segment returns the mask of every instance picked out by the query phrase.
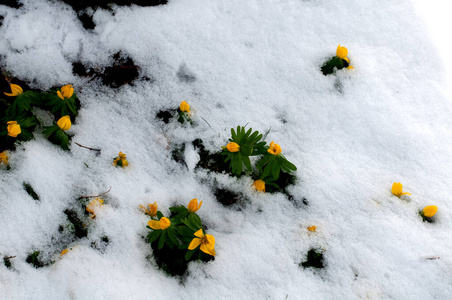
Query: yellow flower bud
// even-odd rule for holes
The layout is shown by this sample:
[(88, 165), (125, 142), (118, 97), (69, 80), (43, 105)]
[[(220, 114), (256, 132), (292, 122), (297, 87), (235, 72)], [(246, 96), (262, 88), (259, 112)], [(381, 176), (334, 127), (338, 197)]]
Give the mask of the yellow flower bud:
[(8, 164), (8, 157), (6, 149), (5, 151), (1, 152), (0, 155), (0, 163), (2, 163), (6, 165)]
[(68, 115), (61, 117), (57, 122), (58, 127), (64, 130), (68, 130), (70, 129), (72, 124), (70, 119), (69, 115)]
[(7, 127), (8, 135), (12, 137), (16, 137), (21, 133), (21, 129), (20, 124), (17, 124), (17, 121), (8, 121), (7, 124), (8, 125)]
[(270, 148), (267, 151), (272, 154), (275, 155), (277, 155), (281, 153), (282, 151), (281, 147), (277, 144), (272, 141), (270, 144)]
[(437, 206), (433, 205), (429, 205), (431, 206), (426, 206), (423, 210), (422, 212), (425, 217), (432, 217), (436, 214), (438, 209)]
[(92, 214), (91, 217), (93, 219), (95, 218), (95, 214), (94, 210), (101, 207), (102, 206), (104, 201), (103, 200), (102, 198), (95, 198), (94, 200), (89, 203), (86, 207), (86, 211), (87, 211)]
[(68, 249), (64, 249), (61, 253), (60, 256), (62, 256), (68, 253), (69, 250)]
[(342, 47), (339, 45), (338, 45), (336, 53), (336, 56), (340, 58), (341, 59), (346, 59), (348, 54), (348, 49), (344, 47)]
[(316, 230), (316, 226), (309, 226), (307, 229), (312, 232), (315, 232)]
[(189, 211), (194, 213), (195, 212), (199, 210), (202, 205), (202, 201), (201, 200), (198, 206), (198, 201), (195, 197), (195, 199), (192, 199), (187, 206), (187, 207)]
[(180, 104), (180, 110), (183, 112), (189, 112), (190, 110), (190, 106), (186, 103), (188, 102), (182, 101)]
[(171, 226), (171, 221), (167, 218), (166, 217), (162, 217), (159, 221), (153, 220), (148, 221), (148, 223), (147, 223), (149, 227), (155, 230), (162, 230), (166, 229)]
[(226, 147), (229, 152), (238, 152), (240, 150), (240, 146), (236, 143), (235, 142), (231, 142), (229, 143), (228, 143)]
[(399, 197), (403, 195), (412, 195), (409, 193), (403, 193), (402, 191), (403, 187), (401, 183), (398, 183), (394, 182), (391, 190), (394, 195)]
[(68, 99), (66, 98), (71, 98), (74, 92), (74, 87), (73, 89), (72, 85), (69, 84), (62, 87), (61, 86), (61, 91), (62, 92), (58, 91), (57, 92), (58, 97), (62, 99), (63, 100)]
[(256, 191), (263, 192), (265, 192), (265, 183), (264, 181), (259, 179), (260, 180), (256, 180), (253, 184), (254, 187)]
[(23, 89), (18, 85), (14, 84), (10, 84), (10, 86), (12, 93), (4, 93), (5, 95), (10, 96), (17, 96), (23, 93)]
[(152, 203), (154, 204), (149, 204), (149, 209), (145, 208), (143, 205), (139, 205), (139, 206), (143, 212), (144, 212), (150, 216), (152, 217), (156, 216), (158, 210), (158, 206), (156, 202)]

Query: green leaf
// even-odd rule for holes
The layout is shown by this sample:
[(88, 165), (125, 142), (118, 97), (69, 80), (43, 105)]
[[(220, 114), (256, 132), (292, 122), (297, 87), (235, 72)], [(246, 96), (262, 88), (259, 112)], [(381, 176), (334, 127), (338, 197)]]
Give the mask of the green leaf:
[(179, 245), (179, 242), (174, 232), (174, 229), (168, 228), (166, 231), (168, 235), (168, 236), (170, 239), (176, 246)]
[(162, 234), (161, 232), (158, 245), (158, 249), (162, 249), (165, 243), (166, 239), (166, 231), (164, 230), (162, 230)]
[(148, 242), (151, 243), (152, 243), (160, 237), (162, 231), (160, 230), (155, 230), (149, 234), (148, 237)]
[(246, 167), (249, 171), (253, 171), (252, 170), (250, 159), (248, 156), (244, 156), (246, 157), (242, 157), (242, 160)]
[(200, 246), (198, 246), (198, 247), (192, 250), (190, 250), (186, 253), (185, 258), (185, 260), (190, 260), (190, 259)]
[(275, 180), (278, 179), (280, 171), (280, 164), (278, 160), (273, 160), (272, 163), (272, 175)]

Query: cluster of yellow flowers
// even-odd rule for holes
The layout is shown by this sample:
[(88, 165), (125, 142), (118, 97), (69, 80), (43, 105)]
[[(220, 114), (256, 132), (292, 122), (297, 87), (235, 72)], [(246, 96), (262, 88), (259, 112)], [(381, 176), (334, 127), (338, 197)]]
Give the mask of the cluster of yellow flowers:
[(118, 157), (114, 158), (113, 165), (116, 166), (121, 166), (123, 168), (127, 167), (129, 164), (129, 163), (126, 159), (126, 154), (119, 152)]
[[(404, 195), (410, 195), (412, 194), (405, 192), (404, 194), (403, 189), (403, 185), (400, 183), (394, 182), (391, 189), (392, 194), (398, 197), (400, 197)], [(422, 211), (422, 215), (428, 218), (430, 218), (434, 216), (437, 212), (438, 210), (437, 206), (433, 205), (431, 205), (424, 207), (424, 209)]]

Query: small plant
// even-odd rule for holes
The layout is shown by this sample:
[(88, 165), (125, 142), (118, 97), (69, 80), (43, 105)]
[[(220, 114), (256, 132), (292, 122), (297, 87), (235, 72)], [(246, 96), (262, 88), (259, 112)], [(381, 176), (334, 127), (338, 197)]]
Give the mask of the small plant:
[(43, 133), (48, 137), (49, 141), (57, 145), (60, 145), (63, 150), (68, 150), (69, 148), (69, 135), (65, 132), (71, 128), (72, 124), (71, 120), (69, 115), (65, 115), (58, 120), (57, 123), (52, 126), (50, 126), (44, 127), (44, 129)]
[(347, 57), (348, 53), (348, 49), (339, 45), (338, 45), (336, 53), (336, 56), (333, 57), (324, 64), (321, 68), (322, 73), (325, 75), (331, 74), (333, 73), (335, 68), (339, 70), (345, 68), (350, 69), (354, 69), (352, 68), (354, 67), (350, 66), (350, 61)]
[(252, 168), (250, 158), (250, 156), (254, 156), (259, 155), (265, 153), (265, 149), (264, 147), (266, 143), (264, 141), (260, 142), (262, 138), (262, 134), (257, 131), (253, 132), (252, 127), (246, 131), (244, 126), (237, 126), (236, 132), (232, 127), (231, 130), (231, 137), (226, 147), (223, 147), (222, 155), (226, 156), (224, 162), (230, 162), (230, 168), (232, 169), (232, 173), (236, 175), (241, 175), (242, 173), (243, 165), (250, 172), (252, 172)]
[(90, 213), (90, 217), (93, 219), (96, 217), (95, 212), (95, 211), (103, 205), (104, 201), (102, 198), (96, 198), (90, 202), (89, 203), (86, 207), (86, 211)]
[(287, 173), (298, 169), (284, 157), (281, 153), (282, 151), (280, 146), (272, 141), (266, 152), (259, 162), (258, 162), (256, 166), (260, 173), (262, 178), (266, 179), (270, 174), (272, 178), (269, 180), (267, 179), (267, 183), (271, 183), (272, 179), (276, 180), (280, 177), (280, 172), (283, 171)]
[(303, 268), (307, 268), (311, 267), (319, 269), (324, 268), (324, 262), (323, 253), (320, 249), (311, 248), (308, 252), (306, 256), (306, 261), (300, 263), (299, 265), (303, 267)]
[(189, 261), (195, 260), (208, 261), (212, 259), (215, 255), (215, 239), (212, 235), (206, 234), (200, 218), (196, 213), (202, 207), (202, 201), (198, 204), (198, 199), (192, 199), (187, 206), (176, 206), (170, 207), (171, 217), (164, 217), (160, 211), (157, 211), (154, 219), (153, 215), (148, 223), (147, 229), (153, 230), (147, 235), (147, 240), (152, 246), (156, 260), (160, 267), (172, 275), (182, 275), (185, 271)]
[(129, 164), (129, 163), (126, 159), (126, 154), (119, 152), (118, 156), (113, 159), (113, 165), (117, 167), (121, 167), (124, 168), (128, 166)]
[(177, 121), (183, 124), (184, 122), (192, 123), (192, 121), (190, 117), (191, 113), (190, 112), (190, 107), (186, 101), (182, 101), (180, 104), (178, 111), (177, 109), (178, 117)]
[(68, 115), (73, 115), (73, 116), (77, 115), (78, 108), (78, 100), (74, 92), (74, 88), (69, 84), (62, 87), (59, 90), (53, 91), (44, 95), (43, 98), (45, 102), (45, 105), (49, 107), (52, 113), (58, 118)]
[(434, 217), (438, 210), (438, 207), (434, 205), (429, 205), (431, 206), (426, 206), (422, 211), (418, 211), (421, 216), (424, 222), (426, 221), (427, 222), (433, 223), (434, 221), (433, 217)]
[(39, 257), (40, 251), (34, 251), (34, 252), (28, 255), (26, 259), (26, 262), (32, 265), (36, 268), (40, 268), (45, 266), (46, 264), (42, 262), (40, 258)]

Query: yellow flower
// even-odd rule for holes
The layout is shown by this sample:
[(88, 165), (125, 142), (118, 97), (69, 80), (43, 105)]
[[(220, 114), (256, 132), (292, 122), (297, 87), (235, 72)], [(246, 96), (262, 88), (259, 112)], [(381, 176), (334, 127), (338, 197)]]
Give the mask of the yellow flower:
[(12, 137), (16, 137), (21, 133), (21, 129), (20, 124), (17, 124), (17, 121), (8, 121), (7, 124), (8, 125), (7, 127), (8, 135)]
[(124, 168), (129, 165), (128, 161), (126, 159), (126, 154), (125, 154), (121, 152), (119, 152), (118, 157), (115, 158), (113, 164), (114, 162), (114, 166), (117, 166), (118, 162), (121, 161), (121, 166)]
[(164, 230), (171, 226), (171, 221), (167, 218), (166, 217), (162, 217), (159, 221), (153, 220), (151, 220), (147, 223), (149, 227), (155, 230)]
[(71, 98), (74, 92), (74, 87), (73, 89), (72, 85), (69, 84), (62, 87), (61, 86), (61, 91), (62, 92), (58, 91), (57, 92), (58, 97), (62, 99), (63, 100), (68, 99), (66, 98)]
[(214, 236), (208, 234), (204, 235), (202, 229), (199, 229), (198, 231), (193, 234), (198, 238), (194, 238), (190, 243), (188, 247), (188, 250), (192, 250), (196, 249), (199, 245), (201, 245), (200, 250), (207, 254), (214, 256), (216, 255), (215, 249), (214, 248), (215, 244), (215, 240)]
[(344, 59), (348, 61), (347, 57), (348, 53), (348, 49), (344, 47), (342, 47), (339, 45), (338, 45), (336, 53), (336, 56), (340, 58), (340, 59)]
[(265, 183), (264, 181), (259, 179), (260, 180), (256, 180), (253, 184), (253, 185), (255, 189), (256, 190), (260, 192), (265, 192)]
[(154, 204), (149, 204), (149, 209), (145, 208), (143, 205), (139, 205), (140, 208), (147, 214), (152, 217), (156, 216), (158, 210), (158, 206), (156, 202), (152, 203)]
[(306, 228), (308, 229), (308, 230), (312, 232), (315, 232), (316, 230), (316, 226), (310, 226)]
[(180, 104), (180, 110), (183, 112), (189, 112), (190, 110), (190, 106), (186, 103), (188, 102), (182, 101)]
[(189, 211), (194, 213), (194, 212), (198, 211), (201, 207), (202, 206), (202, 202), (201, 200), (198, 206), (198, 201), (195, 197), (195, 199), (192, 199), (187, 206), (187, 207)]
[(355, 68), (352, 66), (348, 66), (347, 69), (352, 70)]
[(86, 208), (86, 212), (87, 211), (92, 214), (91, 218), (95, 219), (95, 215), (94, 210), (98, 208), (100, 208), (104, 201), (100, 198), (95, 198), (94, 200), (90, 202)]
[(402, 191), (403, 187), (401, 183), (398, 183), (394, 182), (391, 190), (394, 195), (399, 197), (403, 195), (412, 195), (409, 193), (402, 193)]
[(10, 84), (10, 86), (12, 93), (4, 93), (5, 95), (10, 96), (17, 96), (22, 94), (23, 93), (23, 89), (18, 85), (14, 84)]
[(72, 124), (71, 125), (71, 120), (69, 116), (70, 115), (68, 115), (61, 117), (57, 122), (58, 127), (59, 127), (63, 130), (68, 130), (70, 129)]
[(422, 210), (424, 216), (427, 217), (432, 217), (436, 214), (438, 209), (437, 206), (433, 205), (429, 205), (431, 206), (426, 206), (423, 210), (423, 212)]
[(66, 252), (67, 254), (69, 250), (68, 249), (64, 249), (61, 253), (60, 256), (62, 256), (66, 254)]
[(228, 143), (226, 147), (229, 152), (238, 152), (240, 150), (240, 146), (236, 143), (235, 142), (231, 142), (229, 143)]
[(6, 149), (5, 151), (1, 152), (0, 155), (0, 163), (2, 163), (6, 165), (8, 164), (8, 157)]
[(270, 144), (270, 148), (267, 151), (272, 154), (275, 155), (277, 155), (281, 153), (282, 151), (280, 146), (272, 141)]

